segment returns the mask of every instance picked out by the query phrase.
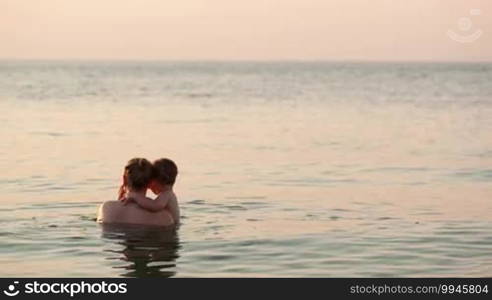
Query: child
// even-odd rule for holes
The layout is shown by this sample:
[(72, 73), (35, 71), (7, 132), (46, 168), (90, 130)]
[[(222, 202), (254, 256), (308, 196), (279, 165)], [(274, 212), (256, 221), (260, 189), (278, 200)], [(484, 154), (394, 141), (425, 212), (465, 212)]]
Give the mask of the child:
[(153, 212), (157, 212), (165, 210), (170, 213), (174, 220), (175, 224), (178, 224), (180, 219), (180, 213), (176, 195), (173, 190), (173, 188), (178, 172), (176, 164), (171, 160), (163, 157), (162, 159), (156, 160), (153, 165), (154, 175), (152, 180), (149, 186), (153, 193), (157, 195), (155, 200), (148, 198), (144, 194), (129, 192), (126, 197), (119, 197), (125, 204), (133, 201), (139, 206), (144, 209)]
[[(99, 213), (97, 220), (103, 223), (118, 223), (146, 225), (165, 226), (171, 226), (175, 223), (171, 215), (167, 210), (163, 210), (156, 213), (140, 208), (137, 204), (125, 205), (120, 201), (106, 201), (100, 206)], [(143, 158), (135, 158), (130, 160), (124, 168), (123, 179), (123, 183), (119, 190), (119, 200), (131, 195), (134, 197), (140, 196), (145, 198), (146, 192), (154, 179), (155, 173), (153, 165), (147, 160)]]

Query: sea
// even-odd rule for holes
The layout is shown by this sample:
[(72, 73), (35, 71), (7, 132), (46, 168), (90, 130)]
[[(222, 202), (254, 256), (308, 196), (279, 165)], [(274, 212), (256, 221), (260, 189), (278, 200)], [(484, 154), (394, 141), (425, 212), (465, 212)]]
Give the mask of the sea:
[[(492, 63), (273, 61), (37, 61), (1, 60), (0, 73), (0, 277), (492, 277)], [(133, 157), (172, 158), (180, 168), (175, 188), (182, 214), (181, 225), (175, 229), (98, 224), (95, 220), (99, 204), (116, 198), (125, 163)]]

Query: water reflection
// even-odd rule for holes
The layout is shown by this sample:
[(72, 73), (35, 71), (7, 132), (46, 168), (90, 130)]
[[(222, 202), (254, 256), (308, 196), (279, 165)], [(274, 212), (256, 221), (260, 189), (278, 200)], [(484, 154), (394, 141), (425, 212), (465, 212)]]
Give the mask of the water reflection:
[(155, 227), (117, 224), (102, 224), (102, 234), (103, 238), (110, 240), (118, 245), (123, 246), (123, 249), (118, 249), (104, 250), (105, 252), (113, 254), (107, 259), (127, 262), (124, 264), (116, 263), (113, 268), (121, 270), (120, 276), (127, 277), (171, 277), (176, 275), (176, 260), (179, 256), (178, 251), (180, 248), (179, 238), (176, 228), (170, 228), (166, 229)]

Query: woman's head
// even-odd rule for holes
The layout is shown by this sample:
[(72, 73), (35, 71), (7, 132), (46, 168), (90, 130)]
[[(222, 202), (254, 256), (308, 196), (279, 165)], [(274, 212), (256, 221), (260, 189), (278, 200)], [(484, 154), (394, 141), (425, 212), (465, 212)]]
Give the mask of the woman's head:
[(154, 169), (151, 163), (147, 159), (143, 158), (132, 158), (127, 164), (124, 169), (124, 173), (123, 177), (124, 181), (124, 185), (130, 190), (135, 191), (141, 191), (146, 189), (149, 185), (154, 177)]

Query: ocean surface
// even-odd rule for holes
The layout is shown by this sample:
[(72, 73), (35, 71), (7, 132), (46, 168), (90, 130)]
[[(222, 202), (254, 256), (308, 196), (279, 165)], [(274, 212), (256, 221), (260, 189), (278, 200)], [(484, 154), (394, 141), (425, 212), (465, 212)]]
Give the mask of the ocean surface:
[[(391, 277), (492, 276), (492, 64), (438, 63), (225, 62), (126, 62), (0, 61), (0, 276), (67, 277), (270, 277)], [(132, 157), (173, 158), (181, 170), (175, 187), (184, 217), (177, 231), (119, 226), (102, 226), (94, 221), (99, 203), (115, 199), (125, 163)]]

